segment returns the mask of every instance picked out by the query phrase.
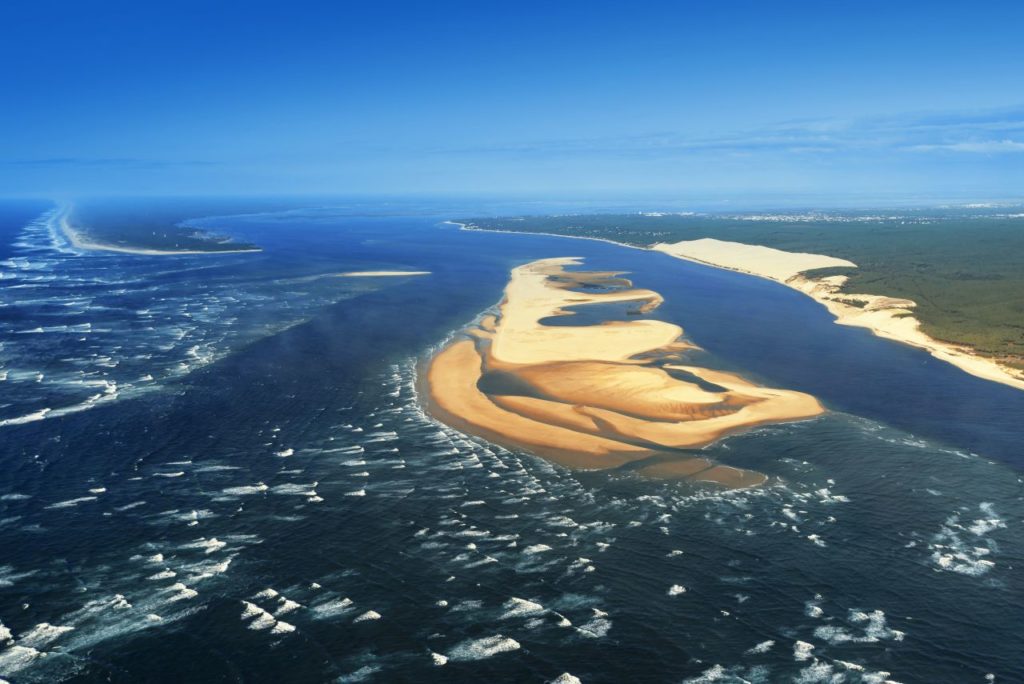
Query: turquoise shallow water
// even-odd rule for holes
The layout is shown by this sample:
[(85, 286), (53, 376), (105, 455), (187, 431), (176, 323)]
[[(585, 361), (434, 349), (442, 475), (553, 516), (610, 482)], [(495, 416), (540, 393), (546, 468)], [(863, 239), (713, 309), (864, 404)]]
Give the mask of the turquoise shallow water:
[[(768, 282), (604, 243), (561, 238), (465, 232), (439, 222), (443, 212), (370, 217), (339, 210), (311, 210), (206, 221), (265, 248), (255, 255), (156, 257), (73, 253), (40, 217), (45, 208), (7, 208), (0, 233), (1, 457), (0, 526), (0, 677), (13, 681), (549, 681), (566, 671), (586, 682), (654, 681), (959, 682), (1024, 680), (1021, 478), (1024, 394), (973, 378), (926, 355), (832, 323), (826, 311), (804, 296)], [(639, 479), (627, 473), (573, 472), (466, 437), (423, 416), (415, 396), (415, 365), (453, 331), (499, 300), (509, 267), (549, 256), (583, 256), (587, 267), (632, 271), (634, 281), (667, 297), (657, 316), (679, 323), (707, 352), (703, 360), (770, 383), (815, 393), (834, 411), (819, 420), (752, 431), (711, 446), (709, 456), (772, 475), (769, 486), (740, 492)], [(328, 276), (352, 269), (430, 270), (431, 276), (364, 283)]]

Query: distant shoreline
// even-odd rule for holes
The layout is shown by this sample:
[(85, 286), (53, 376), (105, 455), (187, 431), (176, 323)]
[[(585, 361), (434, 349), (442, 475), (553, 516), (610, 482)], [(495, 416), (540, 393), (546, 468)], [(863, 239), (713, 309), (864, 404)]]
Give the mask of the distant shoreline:
[(65, 210), (56, 221), (59, 229), (72, 246), (78, 249), (89, 251), (102, 251), (137, 255), (158, 256), (201, 255), (233, 254), (255, 252), (261, 252), (263, 248), (255, 247), (242, 249), (220, 250), (166, 250), (136, 247), (129, 247), (93, 240), (71, 226), (68, 220), (69, 213)]
[[(973, 376), (1024, 391), (1024, 379), (992, 359), (978, 355), (971, 347), (943, 342), (936, 340), (920, 330), (920, 322), (912, 313), (914, 302), (873, 295), (847, 295), (839, 292), (842, 283), (834, 276), (817, 279), (809, 278), (799, 272), (786, 279), (776, 277), (752, 264), (732, 265), (705, 255), (701, 258), (673, 248), (686, 242), (667, 244), (656, 244), (648, 247), (626, 244), (605, 238), (478, 228), (463, 223), (449, 222), (461, 226), (460, 230), (502, 233), (512, 233), (599, 241), (630, 248), (661, 252), (678, 259), (770, 280), (799, 291), (825, 307), (835, 318), (836, 324), (866, 328), (879, 337), (924, 350), (937, 359), (950, 364)], [(864, 301), (865, 306), (861, 307), (844, 303), (843, 299)], [(761, 249), (782, 252), (771, 248), (761, 247)], [(834, 258), (818, 255), (826, 259)]]

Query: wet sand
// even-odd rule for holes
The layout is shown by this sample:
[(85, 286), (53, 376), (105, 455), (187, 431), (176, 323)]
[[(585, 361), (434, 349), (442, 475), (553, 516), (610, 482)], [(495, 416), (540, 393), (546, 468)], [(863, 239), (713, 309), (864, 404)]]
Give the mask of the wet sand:
[(632, 287), (632, 283), (613, 272), (567, 271), (581, 261), (573, 258), (539, 260), (513, 269), (497, 315), (487, 314), (434, 357), (426, 370), (427, 408), (432, 415), (454, 427), (506, 446), (523, 448), (568, 467), (590, 469), (627, 468), (645, 475), (710, 481), (731, 487), (755, 486), (767, 479), (761, 473), (718, 465), (694, 452), (722, 437), (760, 425), (806, 419), (825, 411), (815, 398), (798, 392), (756, 386), (738, 375), (683, 363), (680, 355), (695, 347), (683, 341), (683, 330), (675, 324), (647, 318), (587, 325), (545, 325), (541, 320), (577, 315), (570, 310), (589, 305), (631, 301), (644, 313), (652, 312), (663, 300), (657, 292)]

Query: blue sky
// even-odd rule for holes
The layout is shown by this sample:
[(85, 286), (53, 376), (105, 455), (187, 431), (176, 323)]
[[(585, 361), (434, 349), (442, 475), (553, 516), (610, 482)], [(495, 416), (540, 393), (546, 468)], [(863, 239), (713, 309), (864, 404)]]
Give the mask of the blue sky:
[(1024, 2), (729, 2), (273, 2), (60, 2), (9, 0), (0, 11), (0, 195), (173, 194), (259, 194), (468, 193), (555, 196), (741, 197), (746, 196), (1005, 198), (1024, 197)]

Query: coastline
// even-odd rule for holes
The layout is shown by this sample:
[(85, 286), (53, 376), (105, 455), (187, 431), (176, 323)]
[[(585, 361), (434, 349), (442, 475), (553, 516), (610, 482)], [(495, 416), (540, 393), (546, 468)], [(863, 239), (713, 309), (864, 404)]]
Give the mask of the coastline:
[[(658, 243), (648, 247), (641, 247), (603, 238), (547, 233), (519, 233), (524, 234), (598, 241), (629, 248), (660, 252), (679, 259), (767, 279), (799, 291), (825, 307), (835, 318), (835, 324), (866, 328), (879, 337), (924, 350), (935, 358), (950, 364), (976, 377), (1024, 391), (1024, 378), (990, 358), (978, 355), (970, 347), (936, 340), (920, 330), (920, 321), (912, 314), (916, 303), (910, 300), (874, 295), (841, 293), (841, 289), (846, 280), (846, 276), (829, 276), (816, 279), (806, 277), (800, 271), (787, 278), (774, 277), (770, 272), (749, 267), (745, 268), (714, 260), (683, 253), (677, 246), (684, 243)], [(502, 233), (516, 233), (519, 231), (482, 229), (458, 223), (461, 230)], [(827, 259), (836, 259), (823, 255), (811, 255)], [(850, 305), (847, 301), (856, 301), (858, 305)]]
[(246, 249), (222, 250), (165, 250), (127, 247), (93, 240), (71, 226), (68, 220), (68, 212), (64, 211), (57, 220), (58, 228), (71, 245), (77, 249), (89, 251), (102, 251), (137, 255), (158, 256), (207, 255), (249, 253), (263, 251), (258, 247)]

